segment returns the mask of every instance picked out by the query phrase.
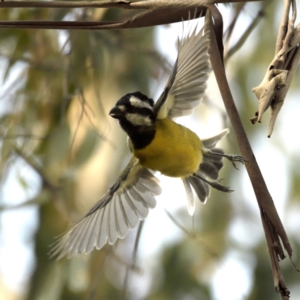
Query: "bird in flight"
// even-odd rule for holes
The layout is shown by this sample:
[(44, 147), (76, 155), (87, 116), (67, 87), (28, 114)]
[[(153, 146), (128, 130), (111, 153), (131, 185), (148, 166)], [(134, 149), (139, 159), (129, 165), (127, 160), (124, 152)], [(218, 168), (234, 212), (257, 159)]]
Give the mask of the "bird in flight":
[(193, 131), (175, 122), (173, 118), (190, 114), (202, 99), (206, 88), (206, 82), (210, 71), (209, 50), (209, 31), (204, 27), (199, 30), (198, 26), (192, 26), (179, 42), (177, 58), (165, 88), (156, 102), (140, 92), (129, 93), (120, 98), (110, 112), (110, 116), (118, 120), (121, 127), (128, 135), (128, 145), (133, 155), (126, 167), (106, 193), (83, 218), (58, 240), (51, 254), (59, 259), (65, 256), (71, 257), (82, 253), (89, 254), (94, 248), (100, 249), (107, 244), (113, 244), (127, 235), (128, 231), (136, 227), (139, 222), (147, 217), (150, 208), (154, 208), (156, 204), (155, 196), (161, 193), (158, 179), (154, 175), (155, 170), (166, 176), (182, 178), (187, 196), (189, 213), (193, 214), (195, 207), (195, 199), (193, 190), (201, 202), (205, 203), (210, 193), (210, 186), (223, 192), (231, 192), (230, 188), (221, 185), (218, 174), (223, 165), (223, 157), (229, 159), (236, 168), (235, 162), (244, 163), (245, 159), (241, 156), (225, 154), (223, 150), (215, 147), (218, 141), (227, 135), (230, 130), (226, 129), (211, 138), (201, 140)]

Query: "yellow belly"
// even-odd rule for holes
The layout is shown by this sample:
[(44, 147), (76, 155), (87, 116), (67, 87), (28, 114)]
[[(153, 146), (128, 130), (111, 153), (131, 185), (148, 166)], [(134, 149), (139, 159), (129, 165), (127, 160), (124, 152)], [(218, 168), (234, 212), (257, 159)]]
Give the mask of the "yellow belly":
[(187, 128), (181, 125), (176, 123), (170, 119), (165, 119), (156, 121), (156, 132), (154, 140), (146, 147), (144, 149), (138, 150), (133, 149), (133, 153), (140, 161), (143, 166), (153, 170), (160, 171), (162, 174), (173, 177), (184, 177), (190, 175), (198, 170), (199, 166), (202, 161), (202, 154), (201, 150), (203, 146), (201, 141), (196, 134)]

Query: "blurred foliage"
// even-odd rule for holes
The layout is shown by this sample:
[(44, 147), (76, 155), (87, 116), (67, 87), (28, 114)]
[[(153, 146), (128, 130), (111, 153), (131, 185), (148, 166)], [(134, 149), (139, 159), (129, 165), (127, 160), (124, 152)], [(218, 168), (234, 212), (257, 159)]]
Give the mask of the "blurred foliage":
[[(83, 214), (105, 191), (122, 167), (126, 149), (125, 136), (107, 115), (110, 107), (126, 92), (138, 90), (149, 93), (149, 79), (158, 79), (162, 68), (167, 68), (164, 60), (154, 49), (154, 32), (152, 28), (118, 31), (73, 31), (1, 29), (0, 56), (5, 64), (1, 97), (6, 106), (2, 108), (0, 135), (1, 139), (0, 168), (2, 184), (14, 162), (20, 160), (31, 167), (40, 177), (42, 185), (34, 199), (28, 199), (29, 204), (39, 205), (39, 227), (34, 237), (35, 245), (35, 269), (28, 283), (28, 290), (23, 299), (33, 300), (84, 299), (122, 299), (125, 271), (131, 260), (132, 240), (121, 242), (121, 254), (109, 245), (100, 251), (95, 251), (90, 255), (57, 262), (48, 258), (48, 252), (54, 238), (66, 230), (69, 224), (78, 220)], [(134, 293), (136, 281), (129, 281), (129, 298), (154, 300), (173, 299), (214, 299), (210, 283), (214, 274), (222, 264), (222, 257), (234, 250), (252, 254), (254, 263), (248, 262), (252, 271), (250, 281), (249, 299), (275, 299), (275, 295), (265, 242), (262, 238), (255, 247), (235, 243), (229, 235), (230, 227), (238, 215), (246, 221), (259, 222), (259, 218), (247, 207), (239, 173), (227, 166), (224, 172), (231, 178), (231, 186), (236, 187), (236, 193), (226, 196), (214, 191), (208, 203), (196, 217), (194, 233), (177, 242), (161, 249), (156, 262), (160, 266), (151, 273), (148, 284), (150, 288), (144, 291), (142, 297)], [(264, 131), (263, 136), (267, 135), (266, 124), (253, 126), (249, 120), (256, 110), (256, 103), (250, 89), (262, 78), (269, 61), (272, 57), (278, 25), (277, 13), (280, 3), (275, 1), (267, 9), (262, 20), (244, 45), (228, 62), (231, 82), (239, 111), (250, 140), (256, 142), (258, 130)], [(2, 20), (40, 19), (71, 20), (115, 20), (132, 13), (115, 10), (77, 9), (1, 9), (0, 16)], [(290, 193), (299, 206), (299, 172), (294, 168), (291, 175), (292, 180)], [(297, 285), (297, 275), (289, 264), (285, 264), (284, 270), (288, 286)], [(252, 3), (246, 6), (240, 17), (246, 16), (251, 18), (252, 9), (257, 10), (262, 3)], [(143, 273), (143, 261), (138, 261), (136, 270), (131, 271), (133, 279)], [(237, 152), (233, 135), (228, 138), (229, 152)], [(20, 182), (24, 189), (28, 188), (27, 178), (20, 177)], [(299, 240), (291, 238), (295, 251), (299, 251)], [(176, 216), (182, 225), (187, 221), (179, 212)], [(245, 47), (252, 49), (244, 54)], [(235, 9), (234, 5), (226, 8)], [(208, 106), (212, 99), (207, 99)]]

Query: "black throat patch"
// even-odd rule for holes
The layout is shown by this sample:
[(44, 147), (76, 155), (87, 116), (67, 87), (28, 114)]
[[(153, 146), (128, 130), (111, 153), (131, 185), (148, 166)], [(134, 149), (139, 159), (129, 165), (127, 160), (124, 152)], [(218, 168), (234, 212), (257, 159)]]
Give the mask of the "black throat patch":
[(134, 125), (130, 122), (126, 120), (120, 120), (120, 124), (122, 128), (128, 135), (135, 149), (142, 149), (144, 148), (151, 143), (155, 136), (156, 131), (155, 129), (155, 125), (151, 126), (140, 126)]

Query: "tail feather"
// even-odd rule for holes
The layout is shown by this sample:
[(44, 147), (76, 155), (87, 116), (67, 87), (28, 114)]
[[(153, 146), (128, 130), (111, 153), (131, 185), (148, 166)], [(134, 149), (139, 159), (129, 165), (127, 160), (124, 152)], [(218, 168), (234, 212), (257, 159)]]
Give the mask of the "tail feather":
[(191, 185), (196, 193), (199, 199), (202, 203), (205, 203), (210, 194), (210, 188), (208, 184), (199, 178), (190, 176), (190, 177), (187, 178), (187, 180)]
[(222, 161), (218, 162), (208, 161), (204, 161), (197, 172), (197, 174), (213, 180), (217, 180), (218, 178), (220, 169), (223, 167), (223, 163)]
[[(223, 150), (219, 148), (215, 148), (216, 143), (223, 138), (229, 133), (229, 129), (224, 129), (223, 131), (216, 135), (210, 138), (201, 141), (203, 142), (204, 148), (212, 151), (213, 153), (203, 153), (203, 161), (200, 165), (198, 170), (194, 176), (192, 175), (186, 178), (182, 178), (188, 197), (188, 212), (192, 215), (195, 209), (195, 202), (191, 193), (191, 186), (202, 203), (205, 203), (210, 194), (210, 187), (208, 179), (212, 180), (217, 182), (219, 178), (219, 173), (223, 165), (222, 156), (212, 154), (214, 153), (220, 154), (224, 154)], [(201, 177), (205, 179), (206, 181), (202, 180)], [(199, 175), (199, 177), (195, 176)]]
[(182, 180), (184, 184), (185, 189), (187, 197), (187, 201), (188, 213), (192, 216), (194, 214), (195, 208), (195, 200), (192, 189), (190, 183), (189, 179), (190, 177), (186, 178), (182, 178)]
[(205, 148), (211, 149), (214, 148), (217, 143), (218, 142), (222, 139), (229, 133), (229, 128), (228, 130), (227, 128), (223, 130), (218, 134), (212, 137), (205, 139), (202, 140), (202, 142)]

